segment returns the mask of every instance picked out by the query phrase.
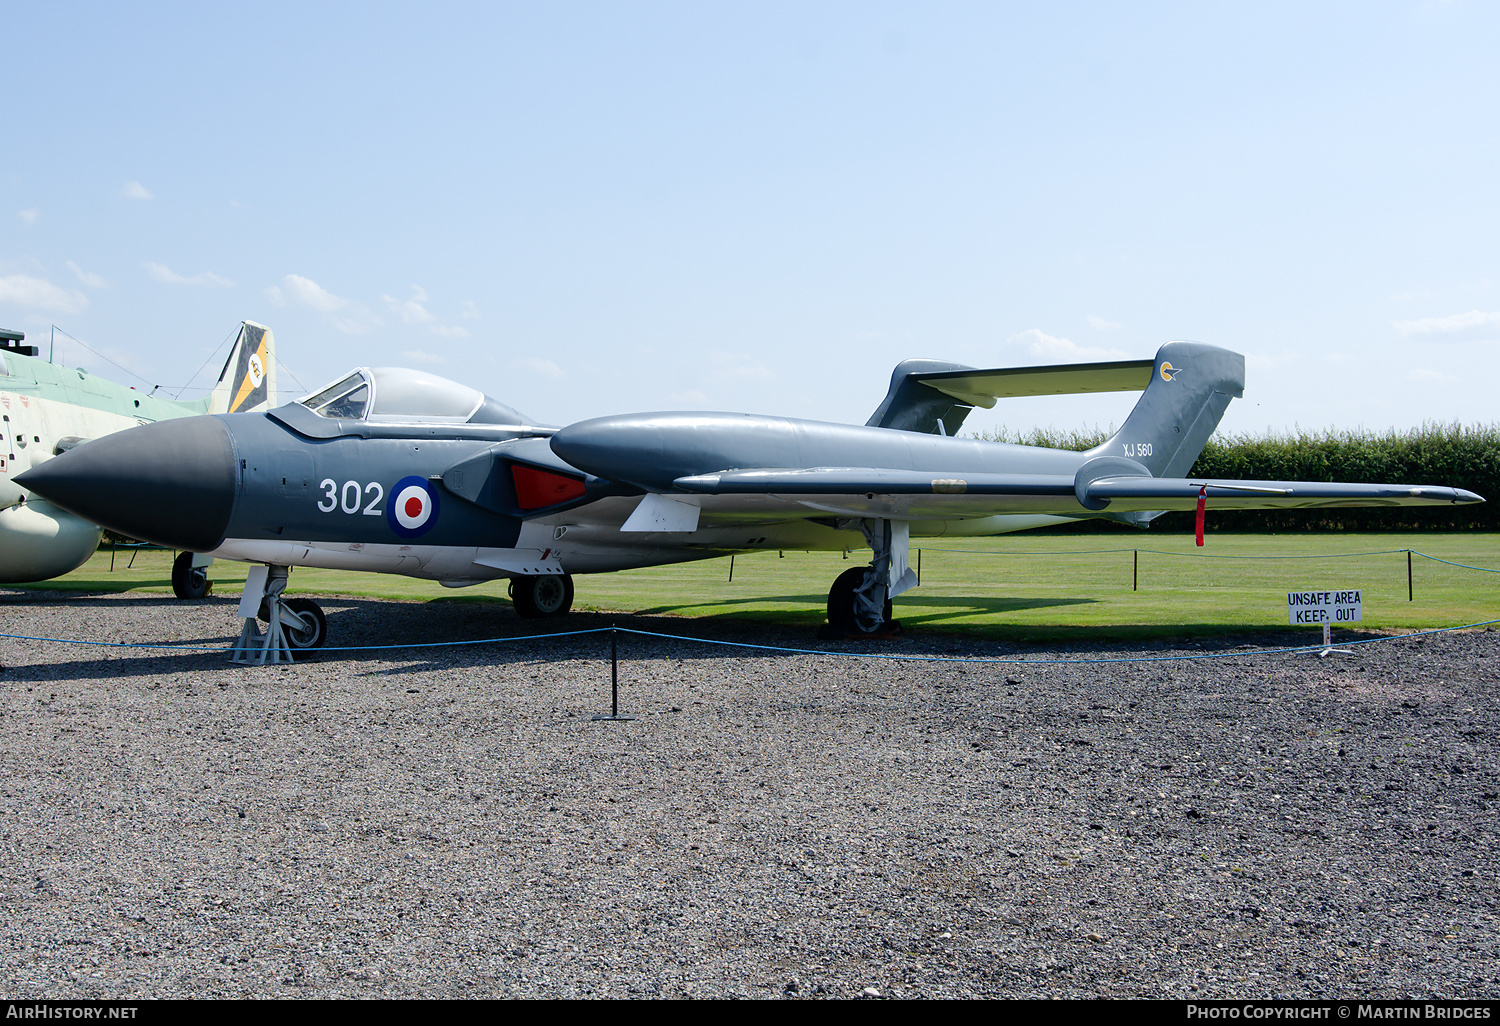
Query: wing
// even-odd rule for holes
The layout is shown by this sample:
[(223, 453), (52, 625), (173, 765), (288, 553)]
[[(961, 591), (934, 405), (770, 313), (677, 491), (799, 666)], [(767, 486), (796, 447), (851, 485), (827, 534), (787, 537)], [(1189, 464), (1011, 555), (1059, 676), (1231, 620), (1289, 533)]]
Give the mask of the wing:
[(820, 512), (913, 519), (956, 519), (1014, 513), (1086, 516), (1104, 512), (1192, 510), (1202, 489), (1215, 509), (1257, 509), (1459, 504), (1484, 501), (1479, 495), (1462, 489), (1422, 485), (1151, 478), (1147, 476), (1112, 476), (1090, 479), (1088, 475), (1002, 474), (829, 467), (825, 468), (733, 470), (680, 477), (673, 482), (680, 491), (707, 496), (762, 496)]
[(1483, 497), (1466, 490), (1443, 486), (1394, 484), (1365, 484), (1332, 482), (1240, 481), (1213, 479), (1170, 479), (1121, 477), (1100, 479), (1090, 482), (1085, 490), (1090, 497), (1107, 503), (1110, 510), (1193, 510), (1202, 489), (1208, 498), (1216, 509), (1273, 509), (1465, 504), (1483, 502)]

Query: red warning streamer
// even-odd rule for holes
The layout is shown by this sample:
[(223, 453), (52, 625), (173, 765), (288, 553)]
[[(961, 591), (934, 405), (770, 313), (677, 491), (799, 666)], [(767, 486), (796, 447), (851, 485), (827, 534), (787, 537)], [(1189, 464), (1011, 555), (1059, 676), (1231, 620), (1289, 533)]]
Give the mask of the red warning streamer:
[(1201, 486), (1196, 509), (1196, 544), (1200, 547), (1204, 546), (1204, 537), (1206, 502), (1206, 486)]

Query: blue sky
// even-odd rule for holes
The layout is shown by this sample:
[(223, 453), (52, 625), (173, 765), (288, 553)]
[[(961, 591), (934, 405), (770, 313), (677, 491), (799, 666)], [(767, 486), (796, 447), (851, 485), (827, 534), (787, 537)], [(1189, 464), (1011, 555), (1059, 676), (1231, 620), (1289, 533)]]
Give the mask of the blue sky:
[[(61, 339), (60, 358), (120, 380), (181, 388), (245, 317), (274, 327), (283, 363), (309, 391), (352, 365), (412, 365), (470, 383), (546, 423), (640, 409), (726, 409), (862, 422), (882, 397), (892, 365), (914, 355), (992, 366), (1146, 357), (1171, 338), (1210, 342), (1247, 354), (1249, 385), (1224, 422), (1228, 430), (1409, 427), (1430, 420), (1493, 421), (1499, 335), (1500, 6), (1474, 3), (1228, 4), (701, 3), (9, 5), (0, 14), (7, 52), (0, 117), (7, 153), (0, 175), (0, 322), (45, 345), (54, 324), (139, 377)], [(970, 423), (1069, 427), (1120, 422), (1132, 399), (1017, 400)]]

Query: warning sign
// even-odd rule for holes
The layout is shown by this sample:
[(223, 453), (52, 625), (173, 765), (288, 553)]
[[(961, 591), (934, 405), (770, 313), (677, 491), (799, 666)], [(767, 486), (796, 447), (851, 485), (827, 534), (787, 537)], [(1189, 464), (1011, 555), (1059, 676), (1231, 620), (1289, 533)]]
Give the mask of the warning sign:
[(1362, 622), (1362, 590), (1344, 590), (1340, 591), (1311, 591), (1288, 593), (1289, 623), (1293, 625), (1314, 625)]

